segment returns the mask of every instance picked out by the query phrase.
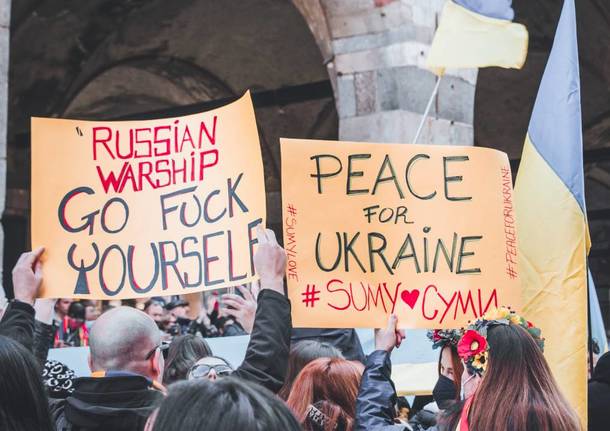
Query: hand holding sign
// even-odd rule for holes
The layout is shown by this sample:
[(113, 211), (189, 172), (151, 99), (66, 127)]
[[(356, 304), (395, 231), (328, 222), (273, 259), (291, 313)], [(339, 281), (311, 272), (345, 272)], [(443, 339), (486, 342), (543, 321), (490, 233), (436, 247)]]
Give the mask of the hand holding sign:
[(257, 308), (257, 304), (256, 299), (251, 291), (246, 286), (238, 286), (238, 289), (242, 296), (234, 294), (226, 294), (222, 296), (223, 305), (222, 314), (232, 316), (243, 328), (249, 335), (252, 332)]
[(258, 134), (251, 98), (247, 94), (235, 102), (208, 112), (181, 117), (139, 121), (102, 122), (39, 118), (32, 118), (32, 243), (49, 245), (45, 258), (45, 279), (40, 293), (45, 297), (75, 297), (93, 299), (116, 299), (187, 294), (250, 282), (255, 279), (253, 259), (256, 227), (265, 223), (265, 186)]
[(388, 319), (387, 327), (382, 329), (375, 329), (375, 350), (384, 350), (389, 353), (395, 348), (399, 348), (402, 342), (406, 337), (405, 330), (397, 329), (398, 319), (395, 314), (391, 314)]
[(30, 252), (26, 252), (21, 255), (12, 271), (12, 276), (14, 291), (14, 297), (18, 300), (33, 305), (42, 281), (42, 264), (40, 258), (44, 250), (42, 246)]
[(275, 234), (272, 230), (259, 227), (257, 230), (258, 247), (254, 257), (254, 263), (256, 271), (260, 278), (260, 288), (273, 290), (284, 295), (283, 281), (286, 270), (286, 252), (278, 245)]

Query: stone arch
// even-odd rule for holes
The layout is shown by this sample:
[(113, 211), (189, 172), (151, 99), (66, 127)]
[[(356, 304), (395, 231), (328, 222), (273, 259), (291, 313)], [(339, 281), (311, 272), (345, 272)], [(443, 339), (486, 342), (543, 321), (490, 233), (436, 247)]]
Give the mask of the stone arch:
[[(29, 116), (56, 116), (104, 119), (154, 112), (161, 116), (163, 110), (240, 95), (247, 89), (268, 94), (272, 100), (276, 90), (329, 81), (324, 58), (304, 19), (291, 2), (272, 0), (243, 0), (239, 2), (140, 0), (126, 2), (101, 0), (67, 3), (60, 0), (25, 0), (14, 3), (11, 20), (14, 24), (11, 42), (9, 118), (8, 208), (2, 221), (8, 234), (5, 249), (9, 255), (3, 266), (10, 269), (19, 252), (27, 246), (29, 202)], [(279, 136), (337, 139), (338, 129), (337, 115), (332, 94), (301, 100), (294, 98), (288, 104), (279, 99), (257, 108), (257, 121), (260, 127), (270, 222), (280, 227)]]
[[(182, 59), (166, 56), (154, 56), (149, 55), (130, 58), (107, 65), (69, 90), (61, 106), (56, 107), (60, 117), (83, 118), (94, 118), (110, 111), (116, 117), (155, 110), (167, 106), (176, 106), (192, 104), (208, 100), (215, 100), (237, 96), (222, 79), (194, 63)], [(150, 94), (150, 88), (158, 88), (157, 92)]]
[[(416, 1), (411, 0), (292, 0), (308, 23), (322, 53), (334, 88), (339, 116), (340, 139), (408, 143), (412, 140), (435, 82), (435, 76), (424, 68), (424, 62), (438, 21), (438, 17), (445, 0)], [(472, 145), (474, 138), (473, 127), (474, 99), (477, 71), (449, 72), (444, 78), (419, 143)]]

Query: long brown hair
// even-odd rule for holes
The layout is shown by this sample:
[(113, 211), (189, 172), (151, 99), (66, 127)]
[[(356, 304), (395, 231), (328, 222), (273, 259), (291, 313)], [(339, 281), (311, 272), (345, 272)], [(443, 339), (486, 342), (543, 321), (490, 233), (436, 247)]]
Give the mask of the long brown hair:
[(574, 431), (582, 429), (578, 416), (563, 396), (540, 349), (532, 337), (522, 328), (516, 325), (500, 325), (491, 327), (488, 331), (487, 340), (489, 344), (489, 363), (477, 390), (469, 414), (469, 428), (473, 430), (517, 431), (526, 430), (549, 431)]
[(352, 430), (355, 416), (355, 407), (361, 378), (364, 368), (362, 364), (339, 358), (319, 358), (306, 365), (301, 371), (293, 383), (291, 392), (287, 400), (287, 404), (299, 421), (304, 425), (309, 406), (319, 402), (323, 401), (325, 406), (325, 413), (329, 418), (326, 428), (332, 430), (340, 419), (346, 426), (346, 431)]
[(441, 364), (443, 351), (446, 349), (449, 349), (451, 356), (451, 361), (453, 369), (453, 381), (456, 391), (456, 401), (460, 399), (461, 383), (462, 375), (464, 367), (462, 362), (457, 352), (457, 346), (450, 344), (446, 344), (440, 351), (438, 363), (438, 373), (440, 377), (441, 371)]

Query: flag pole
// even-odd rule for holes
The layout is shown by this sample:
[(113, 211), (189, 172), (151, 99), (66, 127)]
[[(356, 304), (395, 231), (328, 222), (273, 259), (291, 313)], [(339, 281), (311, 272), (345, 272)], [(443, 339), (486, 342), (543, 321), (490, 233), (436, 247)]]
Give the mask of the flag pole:
[(426, 120), (429, 114), (432, 104), (437, 93), (439, 89), (440, 83), (442, 78), (442, 74), (437, 80), (435, 86), (431, 95), (428, 102), (422, 118), (415, 136), (413, 140), (412, 144), (416, 144), (420, 136), (424, 126)]
[[(590, 288), (591, 290), (590, 282), (588, 262), (588, 256), (585, 261), (586, 262), (587, 278), (586, 289), (587, 287), (587, 315), (588, 337), (587, 341), (588, 347), (588, 354), (590, 374), (589, 379), (593, 376), (594, 367), (593, 346), (593, 340), (592, 329), (593, 331), (592, 322), (591, 307), (590, 294), (591, 296)], [(596, 295), (598, 293), (594, 292), (592, 293)]]

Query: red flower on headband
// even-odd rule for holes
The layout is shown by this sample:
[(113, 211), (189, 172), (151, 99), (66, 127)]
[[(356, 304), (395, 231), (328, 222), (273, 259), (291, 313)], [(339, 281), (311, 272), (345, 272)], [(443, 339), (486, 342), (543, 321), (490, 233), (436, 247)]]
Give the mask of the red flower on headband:
[(462, 359), (466, 359), (486, 350), (487, 344), (486, 339), (477, 332), (473, 330), (469, 330), (464, 333), (457, 346), (458, 354)]
[(528, 328), (531, 328), (535, 326), (529, 321), (527, 321), (527, 324)]
[(435, 330), (434, 329), (432, 338), (433, 342), (437, 342), (437, 341), (441, 340), (441, 336), (439, 334), (439, 330)]

